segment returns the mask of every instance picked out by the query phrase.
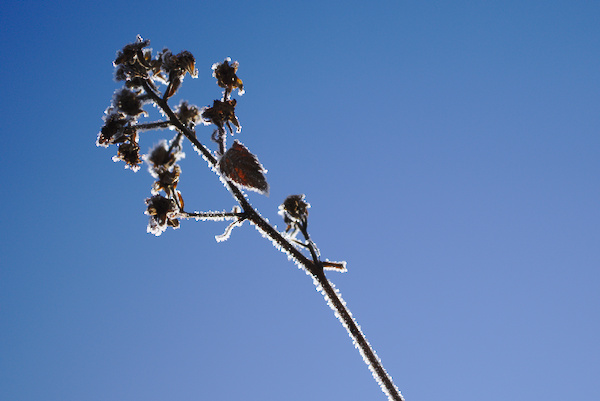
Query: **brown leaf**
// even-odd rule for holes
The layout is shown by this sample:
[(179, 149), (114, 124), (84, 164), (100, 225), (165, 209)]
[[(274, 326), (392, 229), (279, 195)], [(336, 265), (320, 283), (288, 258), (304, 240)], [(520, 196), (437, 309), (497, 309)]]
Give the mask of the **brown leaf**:
[(267, 195), (269, 192), (269, 187), (264, 174), (266, 171), (260, 163), (255, 155), (250, 152), (246, 147), (236, 139), (230, 149), (228, 149), (219, 161), (219, 168), (222, 174), (239, 186)]

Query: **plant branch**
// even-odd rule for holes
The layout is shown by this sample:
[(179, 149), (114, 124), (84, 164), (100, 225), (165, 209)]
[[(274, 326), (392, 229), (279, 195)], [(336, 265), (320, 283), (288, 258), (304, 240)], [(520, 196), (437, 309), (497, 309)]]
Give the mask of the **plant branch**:
[[(242, 207), (243, 213), (219, 214), (225, 218), (244, 217), (254, 225), (256, 229), (270, 239), (276, 248), (281, 250), (294, 260), (311, 276), (318, 289), (320, 288), (328, 303), (355, 343), (377, 382), (390, 400), (399, 401), (404, 400), (400, 393), (383, 367), (379, 359), (351, 315), (339, 293), (328, 280), (324, 272), (323, 263), (319, 261), (316, 251), (306, 232), (310, 252), (313, 260), (309, 259), (301, 252), (287, 239), (263, 218), (250, 204), (241, 190), (228, 179), (219, 173), (217, 160), (210, 150), (199, 142), (194, 131), (183, 124), (171, 109), (167, 101), (157, 94), (148, 81), (144, 79), (144, 88), (148, 94), (169, 118), (169, 122), (190, 141), (211, 167), (220, 177), (232, 195)], [(187, 213), (192, 218), (194, 214)], [(203, 217), (201, 213), (197, 217)]]

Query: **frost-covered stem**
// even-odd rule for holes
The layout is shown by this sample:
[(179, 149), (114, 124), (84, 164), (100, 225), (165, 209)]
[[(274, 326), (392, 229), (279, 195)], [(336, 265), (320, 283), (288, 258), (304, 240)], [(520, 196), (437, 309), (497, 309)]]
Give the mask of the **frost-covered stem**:
[(380, 360), (362, 332), (343, 301), (339, 292), (334, 289), (322, 270), (312, 274), (321, 287), (325, 295), (329, 302), (328, 303), (351, 337), (354, 341), (365, 361), (382, 390), (387, 395), (389, 400), (400, 401), (405, 401), (399, 390), (393, 383), (391, 378), (384, 369)]
[(323, 265), (318, 256), (318, 252), (315, 245), (308, 234), (307, 225), (306, 220), (298, 226), (305, 239), (313, 259), (313, 263), (316, 268), (313, 274), (314, 279), (318, 282), (329, 302), (328, 303), (342, 323), (357, 346), (365, 362), (371, 371), (374, 377), (390, 400), (402, 401), (403, 399), (399, 391), (393, 383), (370, 345), (354, 319), (351, 315), (340, 295), (333, 287), (326, 277), (324, 273)]
[(171, 121), (155, 121), (157, 122), (146, 123), (142, 123), (135, 125), (135, 127), (138, 131), (143, 130), (150, 130), (163, 128), (167, 128), (171, 125)]
[(212, 220), (234, 220), (242, 218), (246, 218), (244, 213), (228, 212), (182, 212), (177, 215), (178, 218), (184, 218)]
[(306, 244), (303, 245), (308, 248), (310, 252), (313, 259), (314, 264), (318, 266), (322, 269), (323, 267), (322, 263), (319, 258), (319, 252), (315, 244), (311, 239), (308, 233), (307, 226), (308, 222), (305, 218), (304, 220), (298, 227), (306, 240)]
[(331, 284), (324, 274), (323, 264), (319, 259), (316, 248), (309, 235), (307, 229), (307, 222), (305, 221), (298, 227), (305, 238), (313, 260), (313, 265), (316, 267), (314, 272), (312, 271), (313, 276), (322, 288), (325, 295), (329, 302), (328, 303), (342, 323), (357, 346), (365, 362), (371, 371), (374, 377), (390, 400), (402, 401), (403, 399), (400, 393), (383, 367), (380, 359), (376, 356), (375, 352), (351, 315), (339, 293), (335, 291)]
[(217, 141), (219, 148), (219, 154), (223, 155), (225, 153), (226, 149), (226, 140), (227, 134), (224, 129), (223, 127), (218, 127), (218, 131), (217, 129), (218, 134)]
[(171, 153), (175, 146), (179, 146), (178, 147), (181, 145), (182, 135), (184, 135), (180, 132), (178, 132), (176, 136), (172, 141), (167, 152), (167, 153)]
[(377, 382), (390, 400), (399, 401), (405, 401), (398, 389), (393, 383), (391, 378), (384, 369), (380, 360), (346, 307), (339, 293), (335, 291), (331, 284), (325, 275), (322, 264), (318, 259), (315, 251), (311, 245), (310, 248), (311, 254), (315, 260), (314, 262), (308, 259), (268, 223), (253, 210), (249, 218), (261, 231), (270, 238), (282, 246), (286, 244), (285, 250), (293, 255), (305, 268), (323, 289), (324, 294), (329, 302), (328, 303), (342, 323), (357, 346), (365, 362), (368, 366)]
[[(322, 264), (319, 260), (312, 246), (309, 248), (315, 261), (309, 259), (262, 217), (249, 203), (242, 192), (230, 181), (225, 179), (226, 186), (233, 196), (241, 206), (243, 211), (242, 215), (277, 246), (306, 269), (306, 270), (321, 287), (331, 307), (357, 345), (360, 352), (376, 380), (390, 400), (399, 401), (404, 401), (399, 391), (393, 383), (373, 350), (346, 307), (338, 292), (334, 289), (324, 273)], [(213, 170), (217, 169), (217, 160), (209, 150), (197, 140), (195, 132), (187, 127), (179, 120), (166, 101), (155, 92), (146, 79), (143, 85), (147, 93), (164, 112), (168, 117), (171, 124), (189, 140), (202, 155)]]

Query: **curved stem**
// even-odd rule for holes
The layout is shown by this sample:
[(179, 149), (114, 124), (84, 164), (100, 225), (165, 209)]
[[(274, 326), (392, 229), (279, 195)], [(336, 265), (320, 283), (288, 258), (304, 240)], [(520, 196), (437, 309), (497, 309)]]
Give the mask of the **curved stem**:
[(167, 153), (171, 153), (175, 147), (181, 148), (181, 144), (182, 134), (181, 132), (178, 132), (174, 139), (172, 140), (170, 145), (167, 151)]

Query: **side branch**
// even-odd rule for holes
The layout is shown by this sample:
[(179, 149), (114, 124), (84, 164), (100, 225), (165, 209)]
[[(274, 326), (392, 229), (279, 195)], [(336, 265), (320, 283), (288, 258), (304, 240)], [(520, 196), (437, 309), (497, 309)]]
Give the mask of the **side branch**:
[(212, 220), (216, 221), (245, 219), (245, 213), (227, 212), (182, 212), (177, 215), (178, 218), (185, 218), (201, 220)]
[(155, 121), (157, 122), (146, 123), (142, 123), (138, 124), (135, 126), (136, 130), (141, 131), (151, 130), (156, 129), (167, 128), (171, 125), (170, 121)]

